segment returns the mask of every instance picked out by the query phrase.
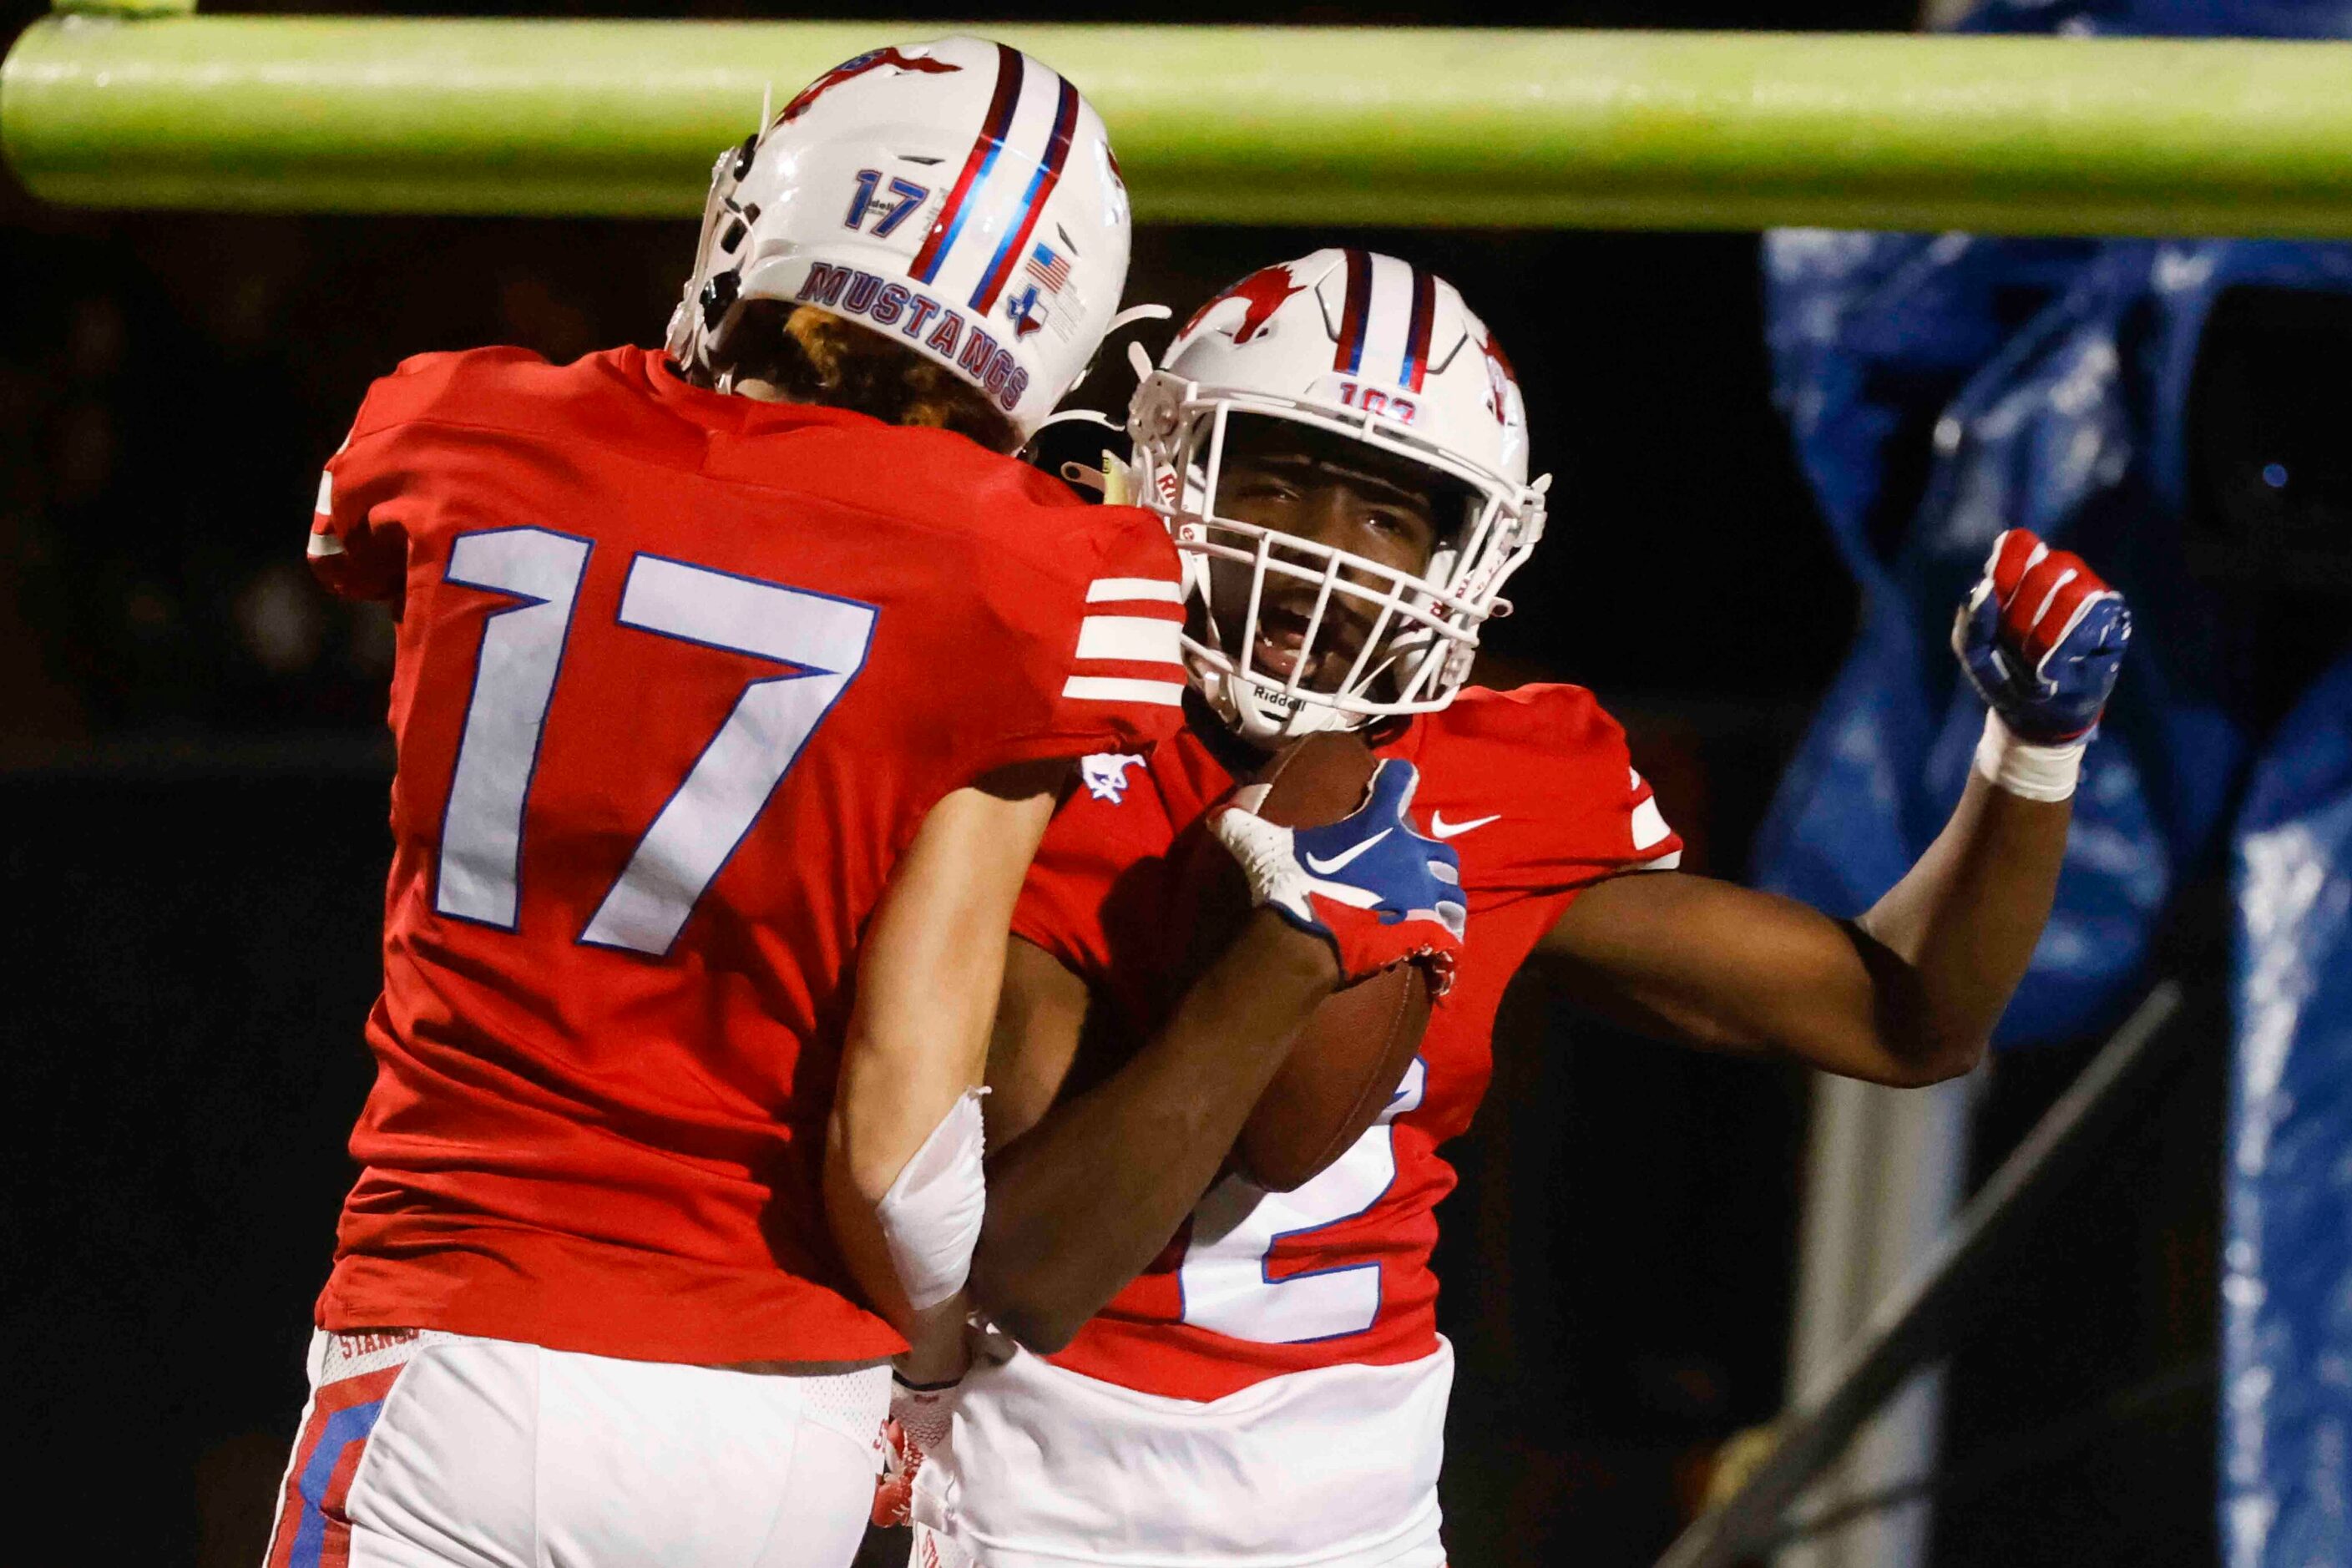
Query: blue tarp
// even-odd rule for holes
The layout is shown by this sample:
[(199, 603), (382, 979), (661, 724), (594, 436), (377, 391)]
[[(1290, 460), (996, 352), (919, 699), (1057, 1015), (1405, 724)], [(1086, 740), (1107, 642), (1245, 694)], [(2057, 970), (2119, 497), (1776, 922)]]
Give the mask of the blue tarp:
[(2222, 1447), (2223, 1535), (2231, 1568), (2291, 1568), (2352, 1563), (2352, 657), (2309, 689), (2255, 766), (2236, 830), (2237, 1046), (2223, 1265), (2224, 1391)]
[(2138, 632), (2100, 739), (2091, 750), (2055, 912), (1999, 1038), (2003, 1046), (2080, 1037), (2110, 1026), (2145, 987), (2148, 946), (2183, 871), (2214, 850), (2249, 763), (2249, 737), (2221, 684), (2226, 638), (2218, 605), (2183, 569), (2188, 385), (2207, 317), (2225, 289), (2251, 284), (2352, 294), (2352, 252), (2343, 247), (2235, 242), (2063, 242), (1787, 231), (1767, 240), (1768, 292), (1779, 395), (1832, 531), (1864, 592), (1859, 643), (1801, 744), (1760, 837), (1759, 873), (1766, 884), (1836, 910), (1865, 908), (1925, 849), (1959, 795), (1982, 713), (1948, 650), (1949, 618), (2000, 530), (2021, 525), (2083, 553), (2130, 595)]
[[(1858, 641), (1799, 750), (1759, 839), (1759, 880), (1835, 910), (1858, 911), (1893, 883), (1938, 830), (1963, 785), (1981, 714), (1947, 646), (1952, 612), (2000, 529), (2023, 525), (2083, 553), (2131, 595), (2138, 630), (2100, 740), (2091, 750), (2053, 918), (1997, 1040), (2004, 1048), (2103, 1031), (2146, 989), (2151, 943), (2179, 883), (2206, 858), (2228, 854), (2234, 874), (2237, 1050), (2227, 1181), (2221, 1528), (2231, 1568), (2352, 1566), (2352, 658), (2315, 683), (2274, 731), (2259, 734), (2223, 684), (2229, 635), (2218, 600), (2186, 571), (2188, 390), (2204, 328), (2219, 296), (2239, 285), (2352, 294), (2352, 247), (2284, 243), (2030, 240), (1789, 231), (1767, 240), (1769, 324), (1778, 394), (1823, 512), (1864, 593)], [(1969, 22), (1978, 30), (2352, 37), (2352, 5), (2140, 4), (1992, 4)]]

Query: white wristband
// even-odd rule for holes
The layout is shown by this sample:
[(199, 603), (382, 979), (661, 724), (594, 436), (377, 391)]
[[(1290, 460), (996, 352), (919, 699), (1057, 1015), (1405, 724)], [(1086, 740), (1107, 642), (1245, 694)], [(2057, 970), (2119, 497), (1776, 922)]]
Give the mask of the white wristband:
[(2089, 736), (2061, 744), (2037, 744), (2019, 740), (1995, 711), (1988, 711), (1985, 727), (1975, 753), (1975, 769), (1990, 784), (2012, 795), (2037, 801), (2053, 802), (2066, 800), (2075, 792), (2082, 759), (2089, 742)]
[(985, 1089), (966, 1090), (904, 1166), (877, 1207), (878, 1220), (892, 1264), (911, 1307), (919, 1312), (942, 1303), (965, 1286), (982, 1226), (985, 1200), (982, 1118), (979, 1102)]

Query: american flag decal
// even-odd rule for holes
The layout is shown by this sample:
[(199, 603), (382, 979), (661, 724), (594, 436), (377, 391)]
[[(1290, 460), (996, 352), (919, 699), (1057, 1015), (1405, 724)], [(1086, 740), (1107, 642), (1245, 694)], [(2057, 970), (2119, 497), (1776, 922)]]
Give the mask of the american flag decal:
[(1049, 293), (1058, 293), (1070, 280), (1071, 262), (1041, 241), (1034, 248), (1025, 264), (1025, 270), (1039, 280)]

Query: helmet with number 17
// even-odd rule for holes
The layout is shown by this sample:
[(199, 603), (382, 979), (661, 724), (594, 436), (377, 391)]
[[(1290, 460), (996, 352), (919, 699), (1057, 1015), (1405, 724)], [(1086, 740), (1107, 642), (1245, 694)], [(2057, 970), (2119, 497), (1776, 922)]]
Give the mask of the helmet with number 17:
[[(1193, 684), (1231, 728), (1257, 743), (1444, 707), (1467, 679), (1483, 622), (1509, 609), (1500, 591), (1541, 536), (1548, 477), (1529, 484), (1524, 402), (1507, 359), (1452, 285), (1412, 263), (1356, 248), (1329, 248), (1255, 272), (1208, 301), (1173, 340), (1162, 365), (1146, 376), (1129, 410), (1140, 501), (1167, 519), (1184, 559), (1190, 611), (1182, 641)], [(1319, 450), (1428, 498), (1437, 527), (1423, 566), (1412, 571), (1241, 519), (1227, 477), (1241, 451), (1263, 454), (1269, 447)]]
[(1130, 250), (1129, 200), (1100, 118), (1071, 84), (1035, 58), (1003, 44), (956, 37), (867, 52), (827, 71), (783, 106), (766, 127), (719, 159), (706, 208), (695, 269), (669, 327), (668, 353), (685, 369), (709, 369), (750, 300), (812, 304), (908, 345), (980, 389), (1024, 437), (1084, 373), (1118, 310)]

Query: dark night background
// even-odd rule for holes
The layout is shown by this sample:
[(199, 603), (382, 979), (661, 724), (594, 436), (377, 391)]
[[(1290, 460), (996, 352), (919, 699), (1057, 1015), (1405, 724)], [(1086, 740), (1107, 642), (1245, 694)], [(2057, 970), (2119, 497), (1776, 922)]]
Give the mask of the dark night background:
[[(562, 360), (623, 341), (656, 343), (690, 259), (691, 224), (89, 214), (44, 207), (0, 179), (0, 777), (9, 921), (0, 1229), (13, 1493), (74, 1532), (63, 1559), (219, 1567), (253, 1562), (302, 1393), (300, 1350), (349, 1169), (341, 1146), (369, 1080), (360, 1026), (375, 988), (390, 748), (382, 727), (390, 626), (312, 588), (299, 554), (316, 479), (372, 378), (414, 352), (512, 342)], [(1716, 1443), (1780, 1405), (1806, 1087), (1795, 1071), (1697, 1058), (1630, 1040), (1547, 1006), (1538, 976), (1506, 1011), (1496, 1085), (1479, 1128), (1454, 1148), (1465, 1183), (1444, 1211), (1444, 1325), (1462, 1351), (1447, 1489), (1456, 1565), (1646, 1563), (1693, 1508)], [(1523, 370), (1539, 468), (1558, 474), (1550, 533), (1489, 639), (1504, 680), (1545, 675), (1590, 684), (1622, 717), (1697, 869), (1737, 877), (1779, 766), (1850, 637), (1855, 605), (1769, 405), (1755, 237), (1361, 231), (1351, 241), (1407, 255), (1456, 281)], [(1948, 1442), (1955, 1465), (2211, 1341), (2211, 1153), (2219, 1068), (2062, 1213), (1987, 1331), (1963, 1345)], [(1963, 1494), (1938, 1560), (2089, 1563), (2210, 1558), (2210, 1394)], [(1275, 9), (1209, 0), (1167, 20), (1905, 28), (1906, 4), (1613, 0), (1465, 13), (1390, 5)], [(1128, 297), (1190, 306), (1243, 271), (1325, 242), (1307, 231), (1145, 228)], [(2058, 1050), (1995, 1073), (1979, 1165), (2018, 1134), (2082, 1058)], [(1108, 5), (987, 12), (993, 19), (1139, 20)], [(629, 15), (625, 5), (513, 6), (540, 15)], [(786, 17), (761, 5), (694, 5), (690, 15)], [(891, 12), (888, 31), (924, 37), (923, 14)], [(39, 8), (0, 5), (7, 38)]]

